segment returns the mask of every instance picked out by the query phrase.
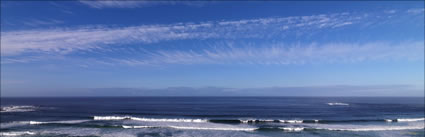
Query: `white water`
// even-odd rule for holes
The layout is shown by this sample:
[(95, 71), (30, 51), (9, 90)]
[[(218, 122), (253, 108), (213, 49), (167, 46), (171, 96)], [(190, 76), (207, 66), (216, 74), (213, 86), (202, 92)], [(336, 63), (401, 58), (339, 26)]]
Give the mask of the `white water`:
[(36, 134), (36, 133), (28, 131), (17, 131), (15, 132), (0, 132), (0, 136), (21, 136), (28, 135), (32, 135)]
[(384, 120), (387, 122), (393, 122), (393, 120), (389, 119)]
[(93, 120), (126, 120), (126, 119), (139, 121), (152, 122), (180, 122), (197, 123), (201, 123), (208, 122), (207, 120), (201, 119), (171, 119), (159, 118), (161, 119), (155, 118), (143, 118), (127, 116), (94, 116)]
[(282, 127), (284, 128), (279, 128), (285, 131), (290, 131), (295, 132), (293, 131), (297, 132), (302, 131), (305, 129), (302, 127), (291, 127), (293, 128), (289, 127)]
[(337, 105), (342, 106), (347, 106), (350, 104), (344, 103), (336, 102), (334, 103), (326, 103), (331, 106)]
[[(269, 120), (271, 119), (267, 120), (261, 119), (255, 120), (255, 119), (253, 120), (239, 120), (243, 123), (251, 123), (249, 122), (255, 123), (256, 121), (261, 122), (275, 122), (275, 120)], [(303, 120), (276, 120), (279, 121), (281, 123), (303, 123)], [(316, 122), (318, 122), (318, 120), (313, 120)]]
[(3, 112), (1, 113), (6, 112), (26, 112), (35, 111), (37, 107), (33, 106), (5, 106), (7, 107), (2, 107), (0, 112)]
[(173, 126), (169, 126), (169, 127), (177, 129), (182, 129), (197, 130), (219, 130), (234, 131), (253, 131), (259, 129), (257, 128), (228, 128), (212, 127), (213, 128), (209, 127), (187, 127)]
[(406, 119), (397, 119), (398, 122), (407, 122), (420, 121), (424, 121), (425, 119), (425, 118), (410, 118)]
[[(259, 129), (257, 128), (236, 128), (220, 127), (197, 127), (181, 126), (167, 126), (163, 128), (167, 128), (181, 129), (190, 130), (217, 130), (234, 131), (253, 131)], [(124, 124), (123, 128), (159, 128), (161, 127), (149, 126), (125, 126)]]
[(381, 131), (398, 130), (405, 130), (420, 129), (424, 129), (424, 127), (422, 126), (396, 126), (392, 127), (370, 127), (360, 128), (362, 127), (356, 128), (317, 128), (315, 129), (320, 129), (336, 131)]
[(303, 120), (278, 120), (282, 123), (303, 123)]
[[(29, 121), (28, 123), (32, 125), (43, 124), (74, 124), (86, 122), (91, 121), (89, 120), (70, 120), (66, 121), (47, 121), (43, 122), (39, 121)], [(25, 122), (24, 122), (22, 123), (27, 123)]]
[(411, 122), (413, 123), (408, 123), (400, 125), (401, 124), (393, 124), (373, 125), (361, 125), (341, 124), (337, 124), (339, 125), (331, 124), (310, 124), (311, 128), (316, 129), (326, 130), (337, 131), (382, 131), (401, 130), (406, 130), (423, 129), (425, 128), (425, 124), (422, 122)]

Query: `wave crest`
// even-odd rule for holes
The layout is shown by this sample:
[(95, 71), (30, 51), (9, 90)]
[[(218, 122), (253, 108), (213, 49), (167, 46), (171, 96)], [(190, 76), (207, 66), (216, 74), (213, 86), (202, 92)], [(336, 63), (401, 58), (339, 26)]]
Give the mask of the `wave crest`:
[(201, 123), (208, 122), (208, 120), (200, 119), (176, 119), (156, 118), (143, 118), (127, 116), (94, 116), (93, 119), (96, 120), (126, 120), (126, 119), (139, 121), (152, 122), (180, 122), (197, 123)]
[(328, 105), (333, 106), (346, 106), (350, 105), (346, 103), (334, 102), (332, 103), (327, 103)]
[(425, 119), (425, 118), (409, 118), (407, 119), (398, 119), (395, 121), (402, 122), (409, 122), (420, 121), (424, 121)]
[(18, 136), (31, 135), (35, 135), (36, 133), (29, 131), (17, 131), (13, 132), (0, 132), (0, 136)]
[(149, 126), (128, 126), (124, 125), (121, 127), (129, 129), (134, 128), (172, 128), (177, 129), (194, 130), (217, 130), (234, 131), (253, 131), (259, 129), (257, 128), (233, 128), (217, 127), (195, 127), (179, 126), (167, 126), (163, 127)]
[(9, 106), (1, 107), (1, 108), (0, 112), (4, 113), (5, 112), (27, 112), (34, 111), (38, 108), (34, 106), (22, 105), (24, 106)]

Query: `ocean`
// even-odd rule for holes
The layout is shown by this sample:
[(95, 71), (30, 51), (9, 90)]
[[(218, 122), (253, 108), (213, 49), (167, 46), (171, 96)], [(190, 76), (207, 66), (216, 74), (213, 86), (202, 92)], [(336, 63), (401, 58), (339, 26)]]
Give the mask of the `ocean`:
[(1, 98), (1, 119), (0, 136), (47, 136), (51, 137), (74, 136), (131, 137), (142, 136), (201, 136), (224, 137), (230, 136), (241, 137), (259, 136), (318, 137), (364, 136), (373, 137), (377, 136), (388, 137), (424, 137), (424, 97), (418, 97), (48, 97), (44, 98), (39, 97), (35, 98)]

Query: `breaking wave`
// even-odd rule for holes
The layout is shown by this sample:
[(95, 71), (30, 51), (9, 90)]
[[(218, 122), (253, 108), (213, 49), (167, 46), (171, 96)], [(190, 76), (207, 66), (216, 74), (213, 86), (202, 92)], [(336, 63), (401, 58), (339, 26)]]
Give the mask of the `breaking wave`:
[(35, 135), (36, 133), (29, 131), (17, 131), (13, 132), (0, 132), (0, 136), (18, 136), (31, 135)]
[(217, 130), (234, 131), (254, 131), (258, 129), (259, 128), (237, 128), (231, 127), (233, 128), (223, 127), (196, 127), (180, 126), (163, 126), (165, 127), (157, 126), (121, 126), (124, 128), (172, 128), (177, 129), (194, 130)]
[(280, 129), (285, 130), (283, 131), (297, 132), (302, 131), (306, 128), (302, 127), (281, 127)]
[(421, 121), (425, 120), (425, 118), (414, 118), (392, 119), (369, 119), (339, 120), (319, 120), (315, 119), (305, 120), (290, 120), (268, 119), (195, 119), (173, 118), (169, 119), (163, 118), (145, 118), (141, 117), (123, 116), (94, 116), (93, 119), (96, 120), (131, 120), (149, 122), (175, 122), (196, 123), (204, 123), (208, 122), (215, 123), (232, 124), (243, 123), (249, 124), (264, 123), (285, 123), (289, 124), (310, 123), (343, 123), (364, 122), (408, 122)]
[(425, 118), (411, 118), (409, 119), (396, 119), (396, 121), (401, 122), (407, 122), (420, 121), (424, 121), (425, 119)]
[(37, 107), (33, 106), (27, 106), (23, 105), (25, 106), (9, 106), (1, 107), (1, 108), (0, 112), (4, 113), (5, 112), (25, 112), (36, 111)]
[(76, 124), (85, 122), (89, 122), (91, 120), (69, 120), (67, 121), (17, 121), (5, 123), (1, 123), (0, 126), (2, 128), (8, 128), (20, 126), (29, 125), (33, 125), (50, 124)]
[(346, 103), (335, 102), (333, 103), (327, 103), (328, 105), (333, 106), (346, 106), (350, 105)]
[(132, 120), (140, 121), (151, 122), (186, 122), (197, 123), (201, 123), (208, 122), (208, 120), (200, 119), (175, 119), (155, 118), (143, 118), (127, 116), (94, 116), (93, 119), (96, 120), (127, 120), (125, 119)]
[(24, 122), (22, 123), (27, 123), (32, 125), (45, 124), (76, 124), (91, 121), (89, 120), (69, 120), (67, 121), (44, 121), (46, 122), (38, 121), (32, 121)]
[(313, 129), (322, 130), (339, 131), (382, 131), (399, 130), (407, 130), (420, 129), (424, 129), (424, 126), (392, 126), (390, 127), (367, 127), (349, 128), (315, 128)]

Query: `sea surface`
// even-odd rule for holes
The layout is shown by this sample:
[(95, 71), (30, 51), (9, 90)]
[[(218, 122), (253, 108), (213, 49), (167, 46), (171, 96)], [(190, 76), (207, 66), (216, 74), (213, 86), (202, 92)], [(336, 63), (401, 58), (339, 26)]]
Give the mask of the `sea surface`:
[(122, 137), (147, 136), (205, 136), (224, 137), (228, 136), (243, 137), (255, 136), (322, 137), (361, 136), (404, 137), (424, 137), (424, 97), (416, 97), (393, 98), (387, 97), (90, 97), (52, 98), (1, 98), (1, 119), (0, 136), (89, 136)]

